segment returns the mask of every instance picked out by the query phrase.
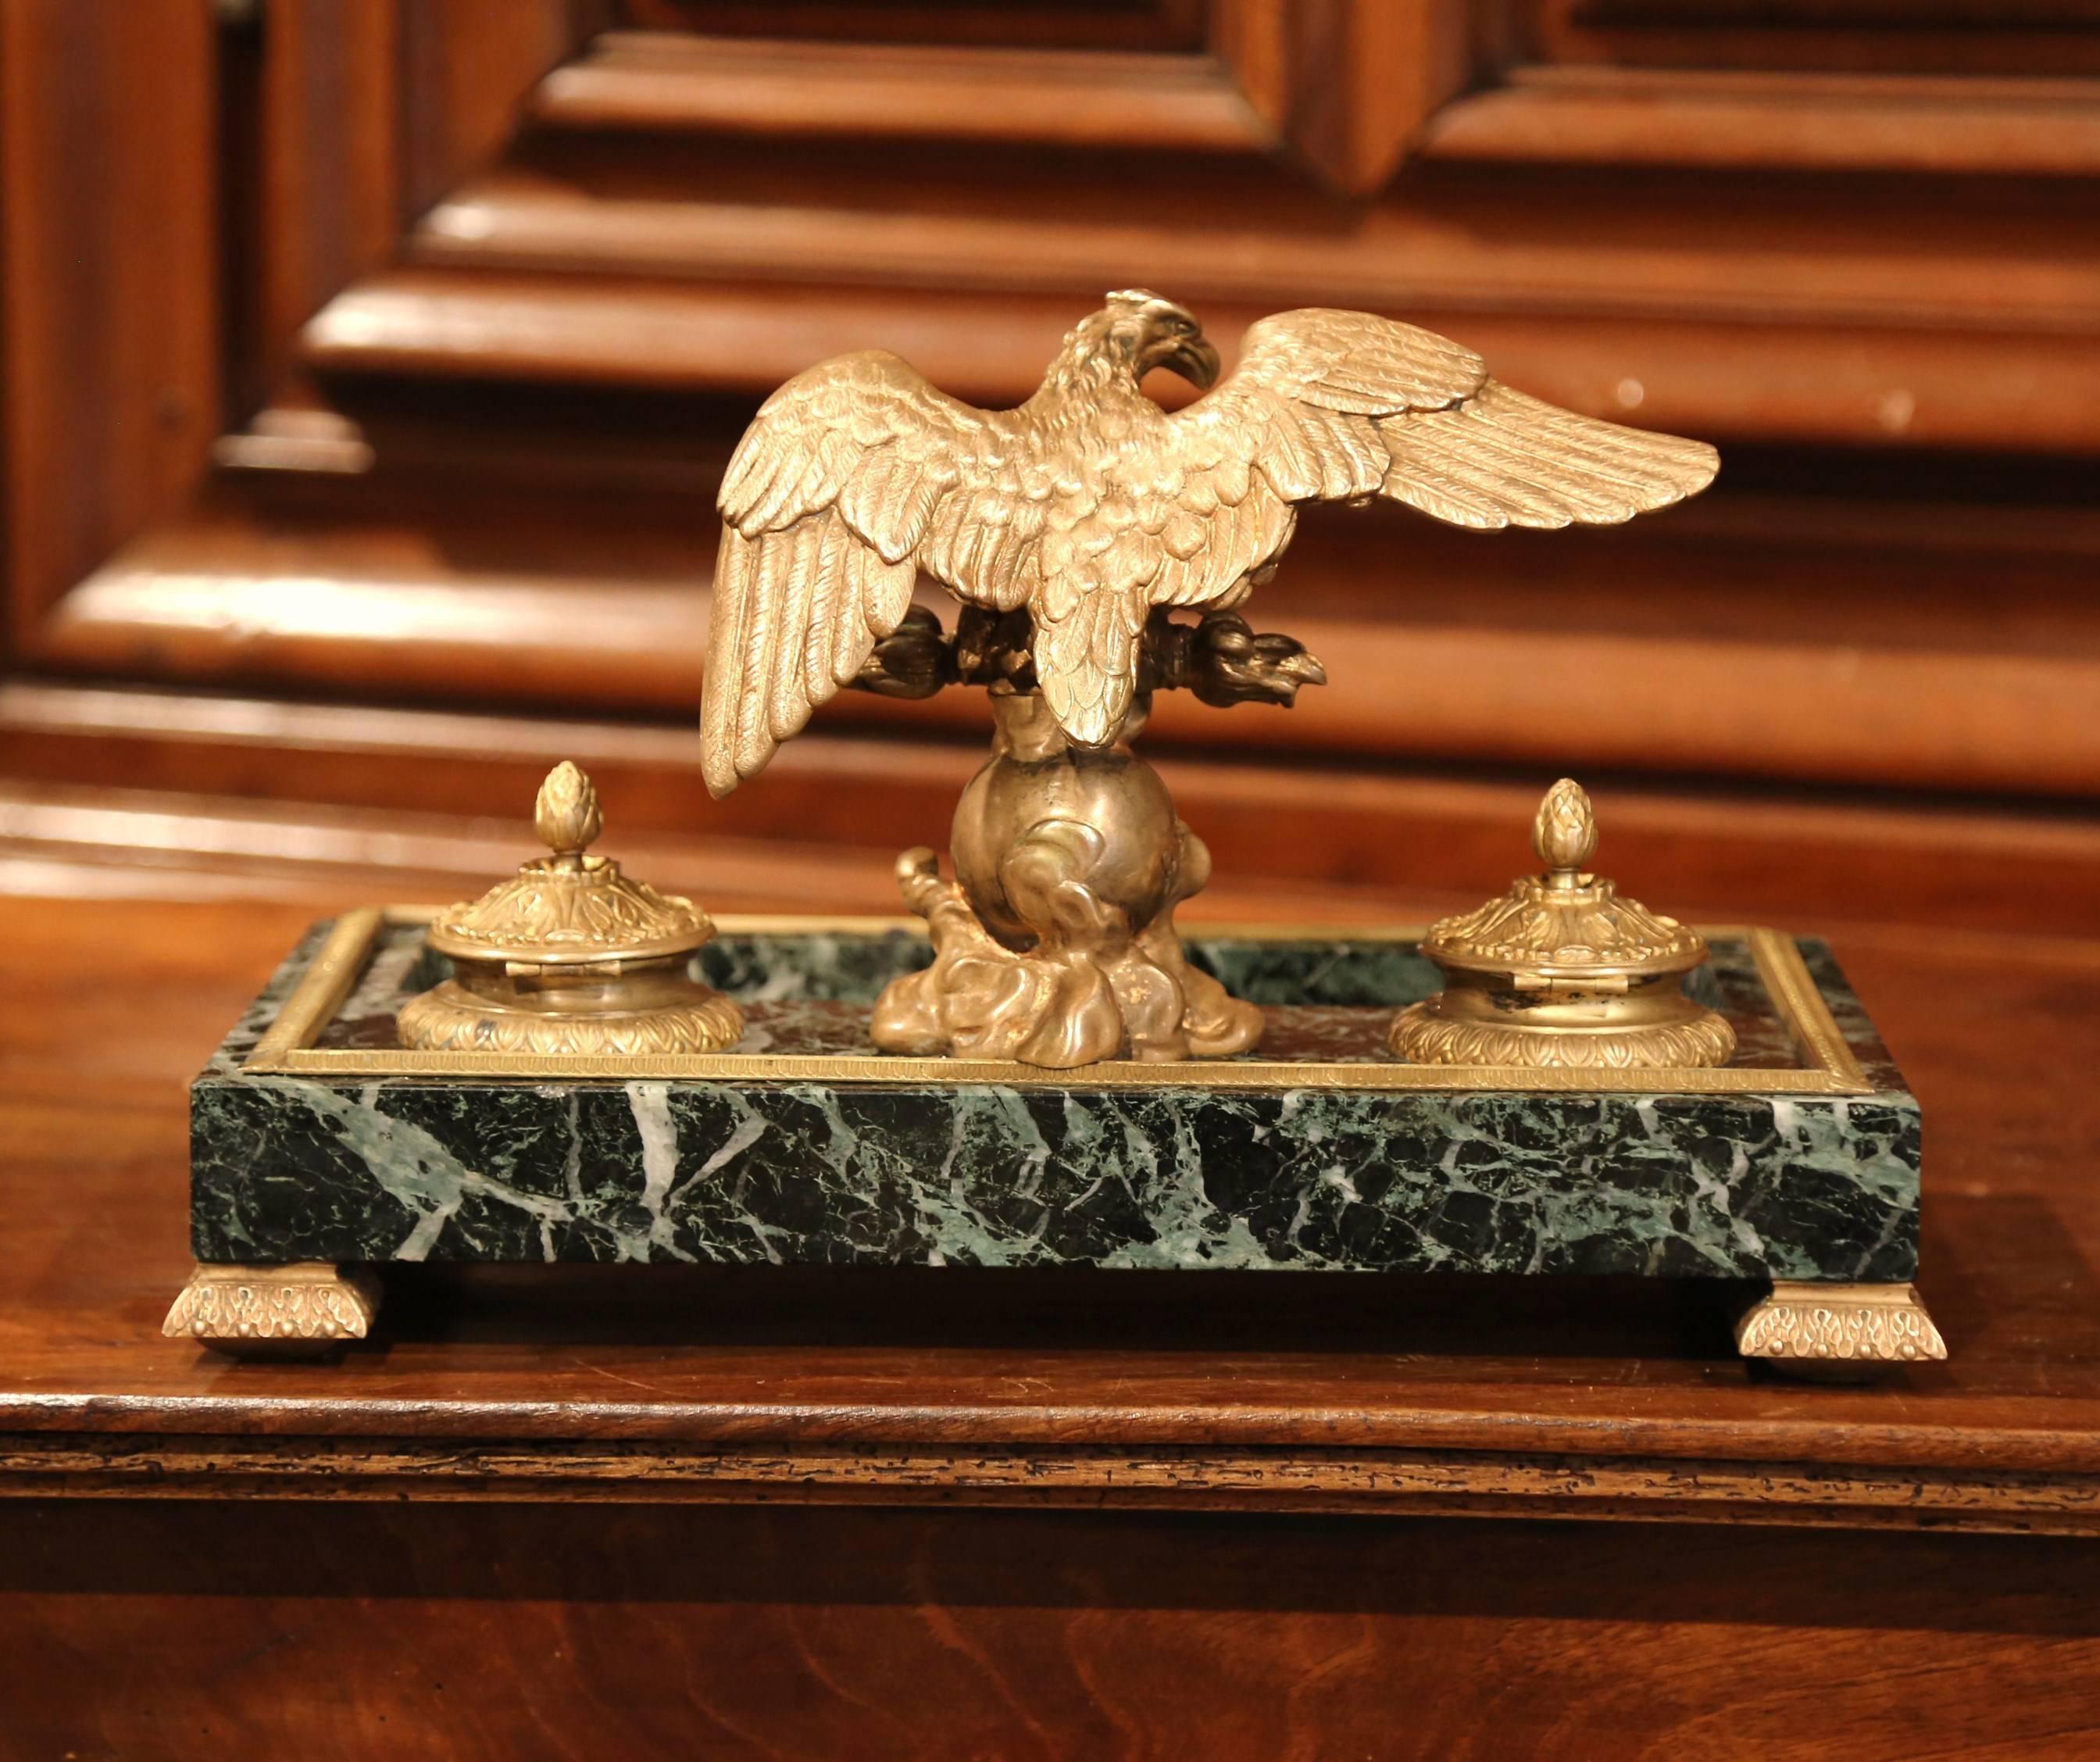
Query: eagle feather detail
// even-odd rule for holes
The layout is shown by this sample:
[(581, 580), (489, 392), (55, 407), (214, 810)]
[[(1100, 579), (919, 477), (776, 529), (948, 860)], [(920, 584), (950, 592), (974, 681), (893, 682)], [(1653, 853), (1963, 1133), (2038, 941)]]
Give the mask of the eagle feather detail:
[(1298, 503), (1385, 497), (1452, 524), (1477, 528), (1616, 523), (1696, 493), (1718, 468), (1710, 446), (1577, 416), (1499, 384), (1473, 352), (1433, 333), (1368, 314), (1312, 307), (1268, 317), (1248, 329), (1235, 374), (1185, 409), (1169, 414), (1140, 389), (1145, 372), (1162, 364), (1207, 384), (1217, 358), (1187, 311), (1139, 291), (1118, 294), (1070, 332), (1037, 393), (1016, 410), (979, 410), (940, 391), (897, 355), (874, 350), (840, 356), (795, 377), (768, 399), (730, 459), (718, 499), (724, 524), (715, 585), (703, 712), (704, 773), (717, 795), (757, 772), (899, 625), (922, 572), (967, 603), (1032, 615), (1035, 671), (1048, 709), (1074, 742), (1101, 747), (1117, 738), (1135, 691), (1142, 633), (1153, 607), (1236, 605), (1290, 543)]

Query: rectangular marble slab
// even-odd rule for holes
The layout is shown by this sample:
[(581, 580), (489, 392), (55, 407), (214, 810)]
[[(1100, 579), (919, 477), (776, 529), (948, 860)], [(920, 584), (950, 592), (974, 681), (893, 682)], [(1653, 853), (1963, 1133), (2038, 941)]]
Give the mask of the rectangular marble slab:
[[(656, 1261), (1646, 1274), (1894, 1283), (1915, 1274), (1919, 1194), (1919, 1110), (1823, 945), (1796, 945), (1864, 1080), (1865, 1093), (1393, 1089), (1335, 1080), (1335, 1066), (1392, 1066), (1383, 1031), (1392, 1010), (1434, 990), (1436, 972), (1407, 942), (1190, 936), (1192, 956), (1272, 1016), (1260, 1060), (1275, 1069), (1255, 1086), (1088, 1087), (1085, 1071), (1027, 1084), (677, 1078), (657, 1080), (267, 1073), (242, 1068), (321, 947), (325, 924), (302, 941), (192, 1086), (192, 1245), (203, 1262)], [(699, 956), (703, 975), (743, 1004), (751, 1027), (739, 1053), (868, 1056), (865, 1010), (885, 982), (928, 959), (914, 934), (816, 930), (721, 935)], [(444, 970), (412, 925), (384, 930), (350, 995), (312, 1044), (347, 1050), (391, 1047), (395, 1009)], [(1803, 1062), (1745, 943), (1721, 938), (1692, 988), (1737, 1027), (1740, 1069), (1798, 1073)], [(1294, 1080), (1290, 1064), (1321, 1066), (1318, 1080)]]

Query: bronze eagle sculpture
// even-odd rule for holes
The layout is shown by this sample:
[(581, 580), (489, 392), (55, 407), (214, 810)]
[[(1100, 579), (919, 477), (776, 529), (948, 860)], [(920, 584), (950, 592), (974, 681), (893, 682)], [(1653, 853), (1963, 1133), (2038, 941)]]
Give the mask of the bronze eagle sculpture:
[[(1324, 671), (1294, 638), (1254, 634), (1235, 609), (1276, 568), (1303, 502), (1388, 497), (1451, 523), (1478, 528), (1618, 523), (1702, 489), (1718, 466), (1710, 447), (1580, 417), (1499, 385), (1472, 351), (1429, 332), (1365, 313), (1315, 308), (1277, 314), (1251, 327), (1232, 378), (1188, 310), (1146, 290), (1119, 291), (1070, 331), (1036, 392), (1016, 409), (979, 410), (945, 394), (890, 352), (849, 353), (796, 375), (766, 400), (727, 466), (702, 718), (704, 775), (717, 796), (752, 775), (841, 687), (923, 697), (953, 682), (985, 685), (994, 722), (990, 757), (962, 791), (951, 829), (951, 880), (923, 845), (898, 859), (905, 903), (926, 921), (933, 963), (892, 981), (874, 1006), (868, 1035), (881, 1052), (1068, 1067), (1124, 1055), (1141, 1062), (1234, 1056), (1258, 1042), (1264, 1017), (1186, 958), (1171, 917), (1210, 877), (1208, 847), (1178, 816), (1162, 779), (1127, 744), (1158, 690), (1187, 687), (1207, 702), (1288, 701)], [(1171, 413), (1142, 389), (1152, 369), (1176, 372), (1205, 395)], [(951, 638), (912, 596), (924, 574), (963, 603)]]
[[(820, 704), (855, 678), (904, 618), (922, 572), (968, 605), (1030, 616), (1035, 678), (1050, 715), (1074, 744), (1101, 749), (1116, 741), (1136, 690), (1144, 630), (1155, 609), (1233, 607), (1268, 576), (1292, 537), (1299, 503), (1388, 497), (1454, 525), (1478, 528), (1615, 523), (1689, 497), (1711, 480), (1718, 457), (1707, 444), (1580, 417), (1500, 384), (1471, 350), (1427, 330), (1361, 312), (1310, 307), (1265, 317), (1246, 331), (1237, 372), (1219, 385), (1220, 355), (1187, 309), (1144, 289), (1118, 292), (1070, 331), (1035, 394), (1012, 410), (981, 410), (940, 391), (898, 355), (876, 349), (844, 355), (797, 374), (766, 400), (729, 462), (718, 499), (723, 521), (703, 701), (704, 773), (717, 796), (756, 773)], [(1151, 369), (1172, 370), (1207, 394), (1171, 413), (1140, 389)]]

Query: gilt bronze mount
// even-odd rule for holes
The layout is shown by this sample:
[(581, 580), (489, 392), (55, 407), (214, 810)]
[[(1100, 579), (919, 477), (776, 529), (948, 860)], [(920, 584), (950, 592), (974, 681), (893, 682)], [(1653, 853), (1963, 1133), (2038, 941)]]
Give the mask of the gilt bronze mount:
[(1419, 1063), (1579, 1068), (1674, 1068), (1724, 1066), (1736, 1048), (1736, 1035), (1723, 1016), (1686, 994), (1684, 979), (1707, 958), (1707, 945), (1695, 930), (1617, 894), (1613, 882), (1587, 872), (1599, 841), (1594, 811), (1586, 791), (1565, 778), (1546, 793), (1533, 824), (1533, 847), (1545, 872), (1517, 880), (1506, 895), (1433, 925), (1420, 946), (1446, 976), (1444, 991), (1399, 1013), (1392, 1033), (1393, 1051)]
[(1943, 1340), (1912, 1284), (1827, 1284), (1776, 1280), (1769, 1293), (1749, 1307), (1737, 1323), (1734, 1336), (1740, 1355), (1764, 1361), (1810, 1381), (1850, 1382), (1869, 1380), (1903, 1363), (1943, 1361), (1948, 1354)]
[(371, 1272), (321, 1263), (296, 1262), (280, 1265), (199, 1264), (173, 1303), (161, 1330), (165, 1338), (188, 1340), (228, 1354), (262, 1358), (321, 1356), (367, 1337), (383, 1296), (379, 1278)]
[(595, 790), (578, 767), (565, 761), (548, 775), (537, 797), (535, 828), (551, 854), (522, 864), (515, 877), (442, 912), (430, 927), (428, 947), (452, 961), (452, 975), (404, 1006), (396, 1023), (401, 1045), (416, 1050), (627, 1055), (715, 1051), (736, 1044), (744, 1029), (739, 1007), (690, 975), (690, 959), (713, 934), (708, 916), (687, 898), (665, 895), (622, 874), (617, 862), (588, 851), (603, 825)]
[(875, 1044), (890, 1053), (1012, 1059), (1057, 1069), (1093, 1063), (1128, 1052), (1141, 1062), (1248, 1052), (1262, 1036), (1262, 1013), (1188, 963), (1172, 925), (1173, 907), (1200, 890), (1211, 873), (1208, 849), (1178, 818), (1158, 773), (1120, 744), (1107, 750), (1075, 746), (1057, 724), (1039, 693), (994, 692), (997, 728), (991, 758), (963, 792), (951, 837), (957, 881), (942, 879), (933, 851), (922, 846), (900, 857), (898, 871), (907, 904), (925, 921), (935, 948), (933, 965), (890, 984), (876, 1004), (871, 1030)]
[(691, 972), (743, 1010), (749, 1031), (735, 1047), (708, 1053), (620, 1054), (405, 1049), (392, 1044), (397, 1015), (448, 969), (428, 943), (429, 909), (370, 907), (314, 928), (192, 1088), (192, 1244), (199, 1270), (170, 1326), (180, 1337), (234, 1352), (354, 1343), (377, 1298), (365, 1276), (395, 1261), (782, 1263), (1641, 1276), (1782, 1282), (1742, 1349), (1776, 1363), (1861, 1370), (1934, 1355), (1894, 1296), (1917, 1275), (1918, 1109), (1825, 949), (1765, 929), (1709, 928), (1701, 991), (1738, 1031), (1738, 1057), (1724, 1068), (1642, 1069), (1419, 1065), (1394, 1056), (1387, 1041), (1393, 1012), (1432, 993), (1439, 980), (1414, 930), (1283, 927), (1191, 931), (1188, 958), (1265, 1018), (1260, 1050), (1225, 1060), (1106, 1061), (1074, 1068), (878, 1052), (869, 1040), (872, 1007), (934, 958), (919, 921), (722, 918)]
[[(811, 367), (768, 398), (726, 470), (703, 711), (704, 765), (717, 795), (756, 774), (818, 704), (845, 686), (916, 698), (955, 683), (983, 684), (995, 696), (992, 759), (968, 787), (952, 832), (956, 880), (942, 881), (920, 848), (899, 863), (906, 900), (932, 927), (937, 960), (877, 1005), (877, 1044), (902, 1053), (1006, 1057), (1057, 1069), (1125, 1058), (1152, 1062), (1243, 1053), (1261, 1033), (1260, 1017), (1188, 966), (1171, 915), (1208, 876), (1208, 854), (1129, 743), (1157, 690), (1188, 687), (1207, 702), (1290, 701), (1325, 673), (1290, 638), (1253, 634), (1237, 610), (1277, 569), (1304, 503), (1394, 499), (1448, 523), (1478, 529), (1618, 523), (1696, 493), (1718, 469), (1711, 447), (1576, 416), (1498, 384), (1472, 351), (1432, 333), (1370, 314), (1316, 308), (1272, 316), (1247, 331), (1236, 373), (1220, 384), (1220, 356), (1185, 308), (1142, 289), (1117, 292), (1070, 331), (1035, 394), (1015, 410), (979, 410), (945, 395), (895, 355), (866, 350)], [(1140, 389), (1155, 366), (1181, 374), (1207, 395), (1170, 414)], [(911, 598), (923, 576), (964, 607), (952, 640)]]
[[(1211, 853), (1132, 744), (1160, 691), (1286, 706), (1326, 672), (1295, 638), (1251, 628), (1241, 607), (1276, 569), (1303, 503), (1384, 497), (1462, 527), (1614, 523), (1696, 493), (1716, 468), (1710, 448), (1575, 417), (1502, 387), (1458, 344), (1363, 313), (1295, 311), (1254, 326), (1230, 381), (1189, 313), (1152, 294), (1123, 292), (1074, 328), (1035, 395), (1014, 411), (973, 410), (879, 351), (823, 363), (769, 398), (726, 470), (703, 719), (704, 771), (717, 795), (750, 777), (840, 688), (916, 699), (961, 686), (986, 694), (993, 749), (955, 806), (946, 875), (922, 828), (896, 867), (911, 920), (724, 921), (633, 880), (589, 848), (601, 830), (595, 792), (572, 766), (556, 767), (538, 802), (545, 855), (479, 899), (439, 910), (369, 907), (314, 927), (192, 1087), (192, 1228), (197, 1271), (167, 1319), (170, 1334), (232, 1352), (338, 1349), (373, 1325), (377, 1269), (404, 1261), (1224, 1270), (1694, 1278), (1770, 1286), (1738, 1336), (1745, 1354), (1833, 1374), (1940, 1356), (1944, 1347), (1916, 1299), (1920, 1114), (1826, 948), (1763, 929), (1688, 930), (1594, 875), (1595, 815), (1572, 781), (1549, 792), (1533, 830), (1542, 872), (1433, 930), (1176, 931), (1174, 911), (1209, 879)], [(1208, 395), (1171, 415), (1139, 388), (1153, 366), (1182, 372)], [(912, 596), (929, 580), (960, 602), (951, 629)]]

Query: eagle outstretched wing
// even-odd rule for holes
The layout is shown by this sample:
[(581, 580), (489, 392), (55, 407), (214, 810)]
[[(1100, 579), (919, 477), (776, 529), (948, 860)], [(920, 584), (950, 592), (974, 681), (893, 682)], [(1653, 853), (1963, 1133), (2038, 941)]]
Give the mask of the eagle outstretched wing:
[[(1111, 739), (1129, 705), (1144, 621), (1152, 607), (1231, 605), (1244, 596), (1290, 543), (1299, 502), (1388, 497), (1449, 523), (1479, 528), (1617, 523), (1696, 492), (1714, 475), (1718, 456), (1706, 444), (1580, 417), (1501, 386), (1471, 350), (1427, 330), (1361, 312), (1311, 307), (1273, 316), (1249, 328), (1236, 372), (1214, 391), (1168, 419), (1164, 444), (1107, 461), (1092, 506), (1071, 529), (1091, 545), (1066, 545), (1067, 521), (1055, 507), (1043, 550), (1035, 654), (1041, 687), (1061, 725), (1078, 739)], [(1103, 550), (1101, 521), (1122, 508), (1121, 528)]]
[(1027, 598), (1036, 501), (1022, 495), (1011, 413), (980, 411), (938, 391), (898, 355), (871, 350), (836, 358), (792, 378), (767, 400), (730, 459), (718, 498), (724, 524), (714, 582), (702, 712), (704, 773), (711, 791), (721, 796), (764, 766), (779, 743), (801, 729), (814, 709), (854, 678), (880, 641), (898, 628), (921, 568), (966, 598), (1008, 610)]
[(1617, 523), (1701, 490), (1718, 470), (1718, 453), (1705, 444), (1585, 417), (1516, 391), (1490, 378), (1478, 355), (1435, 333), (1365, 313), (1310, 307), (1263, 319), (1246, 333), (1239, 368), (1226, 382), (1172, 419), (1197, 453), (1247, 460), (1279, 497), (1289, 502), (1385, 496), (1450, 523), (1479, 528)]

